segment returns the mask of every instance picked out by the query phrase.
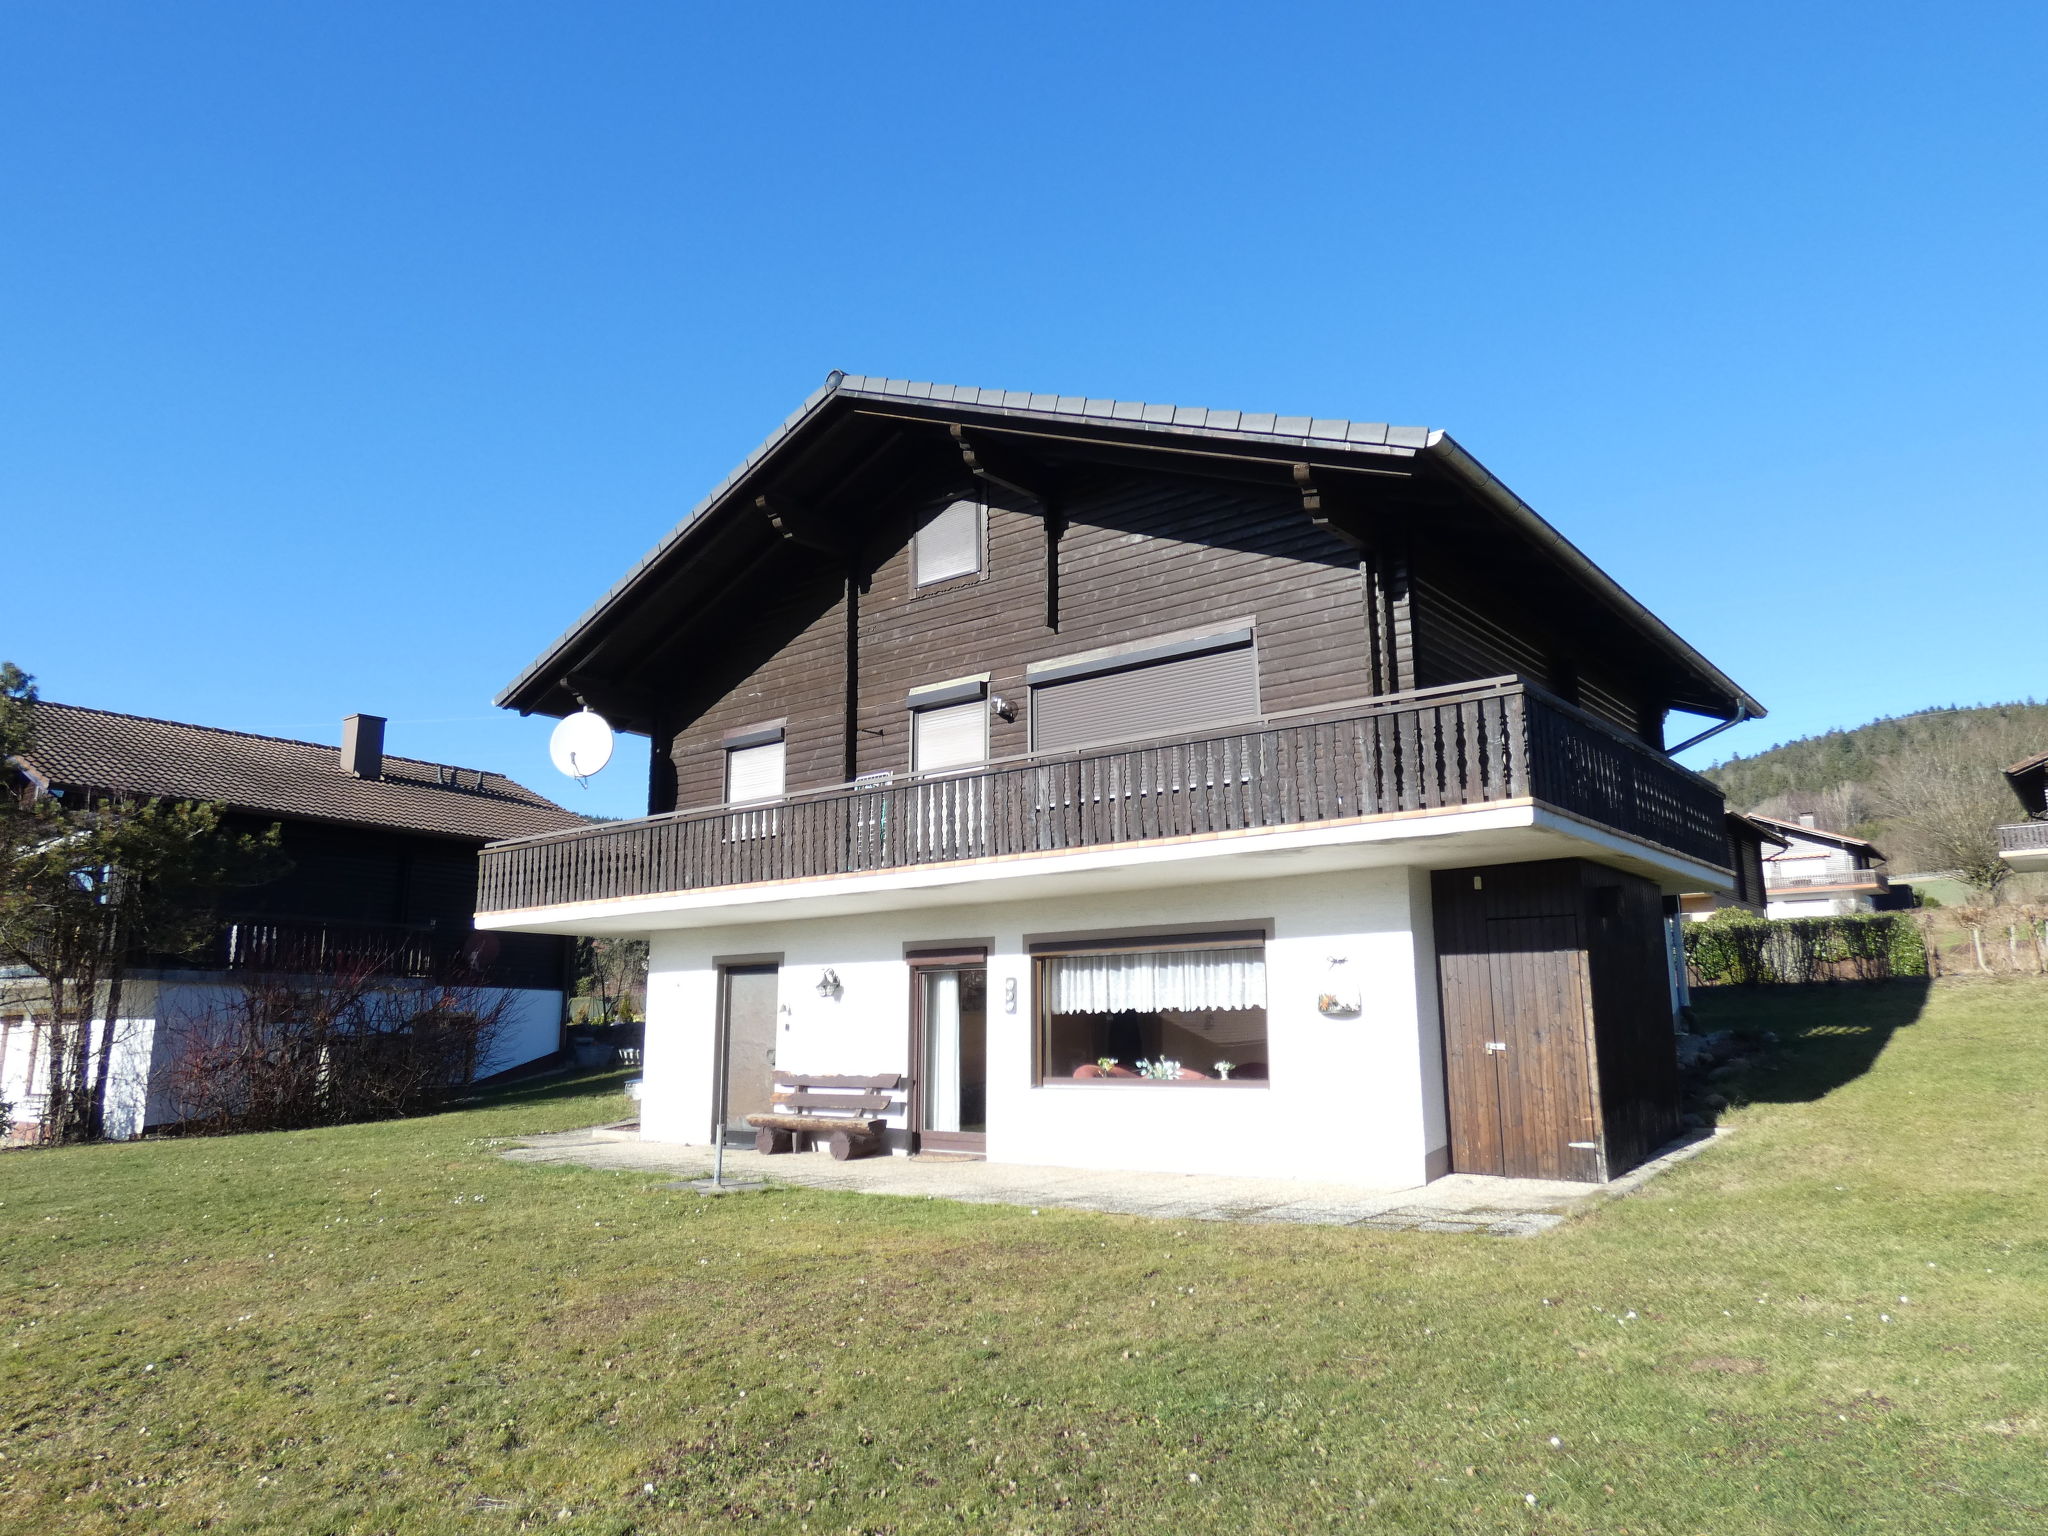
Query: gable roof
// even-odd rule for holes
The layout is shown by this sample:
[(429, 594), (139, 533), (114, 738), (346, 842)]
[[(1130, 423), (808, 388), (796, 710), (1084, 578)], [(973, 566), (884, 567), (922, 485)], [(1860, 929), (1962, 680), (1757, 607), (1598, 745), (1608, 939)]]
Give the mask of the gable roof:
[(1785, 835), (1764, 824), (1767, 819), (1731, 811), (1725, 814), (1725, 820), (1731, 824), (1745, 827), (1759, 839), (1760, 843), (1767, 842), (1782, 848), (1789, 847), (1789, 840)]
[(386, 755), (380, 779), (361, 779), (341, 770), (336, 747), (40, 701), (34, 708), (35, 736), (24, 766), (55, 786), (176, 799), (214, 801), (257, 814), (364, 825), (485, 841), (562, 830), (586, 823), (584, 818), (501, 775)]
[(1872, 842), (1846, 834), (1755, 813), (1748, 813), (1748, 819), (1757, 824), (1781, 831), (1791, 837), (1828, 843), (1853, 852), (1860, 851), (1878, 860), (1887, 858)]
[(2048, 751), (2010, 765), (2002, 771), (2010, 787), (2030, 815), (2037, 815), (2048, 808)]
[(1732, 718), (1761, 718), (1765, 708), (1641, 604), (1444, 432), (1422, 427), (941, 384), (834, 372), (578, 620), (499, 694), (495, 703), (524, 712), (564, 713), (575, 705), (563, 682), (608, 624), (653, 585), (658, 571), (687, 556), (715, 514), (766, 483), (774, 470), (821, 421), (855, 403), (896, 407), (913, 420), (1000, 423), (1047, 433), (1066, 428), (1076, 442), (1135, 442), (1201, 453), (1203, 444), (1270, 461), (1389, 467), (1426, 460), (1524, 535), (1601, 605), (1631, 627), (1700, 687), (1704, 712)]

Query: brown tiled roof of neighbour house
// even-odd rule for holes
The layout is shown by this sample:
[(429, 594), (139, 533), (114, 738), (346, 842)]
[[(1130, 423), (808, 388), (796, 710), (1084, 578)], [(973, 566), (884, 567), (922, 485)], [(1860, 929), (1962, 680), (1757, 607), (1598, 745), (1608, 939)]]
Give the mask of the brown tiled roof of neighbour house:
[(214, 801), (255, 813), (435, 834), (481, 842), (563, 830), (587, 823), (581, 817), (500, 774), (385, 755), (378, 778), (359, 778), (341, 769), (337, 747), (45, 702), (35, 706), (35, 741), (25, 761), (38, 776), (58, 787), (179, 799)]

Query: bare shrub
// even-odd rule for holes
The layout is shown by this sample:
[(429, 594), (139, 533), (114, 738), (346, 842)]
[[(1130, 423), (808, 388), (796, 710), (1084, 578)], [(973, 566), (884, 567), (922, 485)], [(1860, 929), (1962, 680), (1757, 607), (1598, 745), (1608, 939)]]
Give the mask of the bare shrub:
[(165, 1024), (173, 1034), (154, 1088), (167, 1116), (194, 1130), (276, 1130), (413, 1115), (438, 1108), (473, 1079), (478, 1062), (487, 1059), (506, 1006), (502, 993), (457, 980), (423, 981), (392, 978), (372, 962), (343, 973), (322, 975), (248, 975), (210, 1007)]
[(1870, 787), (1871, 800), (1894, 827), (1888, 852), (1894, 867), (1953, 870), (1974, 889), (1993, 899), (2012, 871), (1999, 855), (1996, 827), (2018, 819), (2019, 811), (1997, 766), (2039, 751), (2038, 739), (2025, 724), (2010, 721), (1984, 727), (1972, 734), (1953, 733), (1931, 737), (1914, 752), (1885, 759)]

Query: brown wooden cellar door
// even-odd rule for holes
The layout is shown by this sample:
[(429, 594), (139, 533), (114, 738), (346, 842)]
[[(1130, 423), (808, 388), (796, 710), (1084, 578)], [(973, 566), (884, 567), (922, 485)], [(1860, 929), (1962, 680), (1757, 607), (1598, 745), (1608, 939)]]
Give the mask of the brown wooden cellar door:
[(1576, 860), (1538, 863), (1436, 872), (1433, 893), (1446, 1059), (1446, 1091), (1453, 1171), (1599, 1183), (1605, 1176), (1592, 1048), (1592, 998)]

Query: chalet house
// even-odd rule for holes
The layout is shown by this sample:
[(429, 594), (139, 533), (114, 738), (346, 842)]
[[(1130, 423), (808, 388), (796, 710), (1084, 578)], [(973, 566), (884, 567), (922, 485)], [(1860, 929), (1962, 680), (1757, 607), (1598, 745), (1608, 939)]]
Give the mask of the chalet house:
[(2048, 752), (2013, 765), (2004, 771), (2007, 781), (2025, 810), (2027, 819), (2021, 823), (1999, 826), (1998, 833), (2000, 857), (2016, 872), (2048, 870)]
[[(383, 755), (384, 720), (360, 714), (345, 721), (340, 748), (44, 702), (35, 706), (36, 734), (31, 753), (8, 764), (17, 789), (66, 797), (116, 795), (222, 802), (230, 825), (248, 832), (278, 825), (287, 870), (271, 883), (229, 892), (226, 917), (210, 950), (197, 956), (146, 958), (125, 980), (109, 1093), (110, 1132), (129, 1136), (170, 1119), (160, 1082), (173, 1033), (239, 975), (255, 972), (312, 975), (367, 969), (405, 979), (460, 974), (505, 995), (507, 1006), (490, 1061), (479, 1065), (480, 1076), (515, 1067), (558, 1050), (572, 947), (562, 938), (477, 933), (473, 924), (480, 847), (495, 839), (565, 831), (586, 821), (501, 775)], [(0, 1101), (12, 1103), (16, 1134), (33, 1131), (47, 1082), (32, 987), (0, 975)]]
[(496, 931), (651, 937), (642, 1135), (701, 1145), (855, 1087), (889, 1151), (947, 1150), (1016, 1163), (1333, 1178), (1400, 1188), (1456, 1170), (1600, 1181), (1643, 1159), (1678, 1128), (1666, 897), (1734, 886), (1721, 792), (1666, 753), (1666, 712), (1742, 719), (1761, 708), (1443, 433), (1382, 425), (833, 376), (500, 697), (519, 711), (562, 717), (585, 706), (654, 741), (647, 817), (500, 843), (484, 850), (478, 926)]
[(1814, 813), (1801, 813), (1795, 822), (1759, 815), (1749, 818), (1783, 839), (1782, 845), (1765, 853), (1763, 862), (1768, 917), (1775, 918), (1840, 916), (1877, 910), (1891, 905), (1891, 887), (1883, 867), (1886, 856), (1869, 841), (1817, 827)]

